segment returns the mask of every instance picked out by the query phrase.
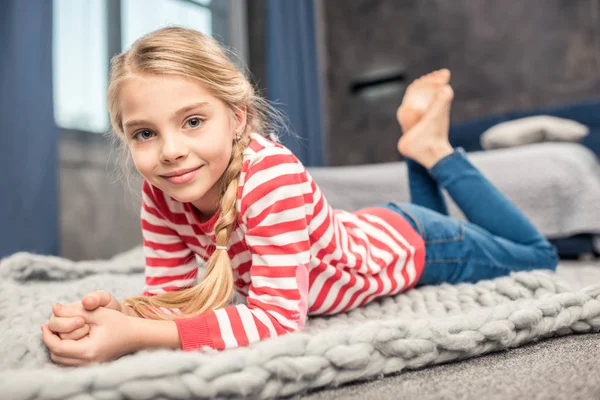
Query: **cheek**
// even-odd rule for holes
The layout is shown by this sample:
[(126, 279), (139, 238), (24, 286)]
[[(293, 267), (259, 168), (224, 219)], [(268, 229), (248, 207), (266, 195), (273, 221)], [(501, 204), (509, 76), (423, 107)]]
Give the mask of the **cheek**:
[(204, 146), (200, 154), (202, 154), (203, 158), (210, 164), (213, 169), (225, 169), (229, 162), (231, 155), (232, 148), (231, 147), (231, 143), (228, 141), (221, 141), (213, 140), (208, 146)]
[(134, 150), (132, 151), (130, 150), (133, 162), (137, 170), (143, 175), (147, 175), (153, 170), (154, 166), (154, 162), (149, 152), (145, 151)]

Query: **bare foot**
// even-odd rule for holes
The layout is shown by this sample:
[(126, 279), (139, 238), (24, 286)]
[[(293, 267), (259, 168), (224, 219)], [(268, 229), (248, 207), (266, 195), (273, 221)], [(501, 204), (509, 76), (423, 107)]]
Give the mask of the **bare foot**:
[(446, 84), (437, 89), (434, 95), (433, 100), (425, 113), (416, 124), (403, 134), (398, 143), (398, 149), (403, 156), (415, 160), (426, 168), (431, 168), (439, 160), (453, 151), (448, 138), (450, 121), (449, 120), (450, 109), (454, 94), (451, 86)]
[(397, 111), (397, 118), (402, 128), (403, 132), (407, 132), (421, 119), (433, 100), (439, 89), (443, 86), (449, 83), (451, 75), (449, 69), (441, 69), (422, 76), (413, 82), (408, 86), (401, 105)]

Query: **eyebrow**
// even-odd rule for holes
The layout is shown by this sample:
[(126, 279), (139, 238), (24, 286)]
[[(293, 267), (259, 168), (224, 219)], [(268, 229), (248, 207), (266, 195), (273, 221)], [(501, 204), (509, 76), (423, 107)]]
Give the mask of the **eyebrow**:
[[(171, 119), (176, 121), (181, 115), (198, 108), (204, 108), (210, 104), (207, 102), (201, 102), (195, 103), (184, 107), (180, 109), (174, 113)], [(126, 122), (123, 127), (125, 129), (143, 125), (150, 125), (151, 123), (145, 120), (132, 120)]]

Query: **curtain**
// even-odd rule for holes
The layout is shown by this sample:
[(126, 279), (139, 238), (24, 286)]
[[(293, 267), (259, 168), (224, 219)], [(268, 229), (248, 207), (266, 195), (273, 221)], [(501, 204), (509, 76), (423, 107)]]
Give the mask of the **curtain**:
[(276, 106), (288, 117), (291, 130), (295, 135), (281, 135), (282, 142), (307, 166), (320, 166), (325, 164), (324, 140), (323, 136), (321, 99), (315, 29), (315, 9), (313, 0), (266, 0), (266, 21), (267, 99), (277, 102)]
[(54, 122), (52, 96), (52, 0), (3, 0), (0, 4), (0, 176), (0, 258), (18, 251), (28, 251), (44, 254), (57, 254), (59, 249), (58, 230), (57, 169), (57, 149), (58, 131)]

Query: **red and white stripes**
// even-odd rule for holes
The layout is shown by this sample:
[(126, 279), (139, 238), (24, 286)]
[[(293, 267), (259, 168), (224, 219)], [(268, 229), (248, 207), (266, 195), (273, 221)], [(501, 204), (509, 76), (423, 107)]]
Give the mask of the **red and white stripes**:
[[(332, 209), (304, 167), (289, 150), (254, 133), (245, 154), (238, 192), (238, 222), (230, 238), (229, 255), (233, 264), (236, 290), (246, 297), (246, 304), (233, 305), (195, 317), (176, 320), (184, 350), (208, 346), (218, 349), (236, 347), (301, 329), (308, 315), (334, 314), (352, 309), (383, 295), (396, 294), (415, 285), (421, 273), (424, 260), (424, 242), (403, 217), (385, 208), (375, 207), (352, 213)], [(200, 278), (196, 257), (206, 260), (214, 250), (214, 225), (218, 215), (205, 222), (198, 221), (190, 204), (180, 203), (144, 181), (141, 218), (147, 264), (145, 295), (149, 296), (193, 286)]]

